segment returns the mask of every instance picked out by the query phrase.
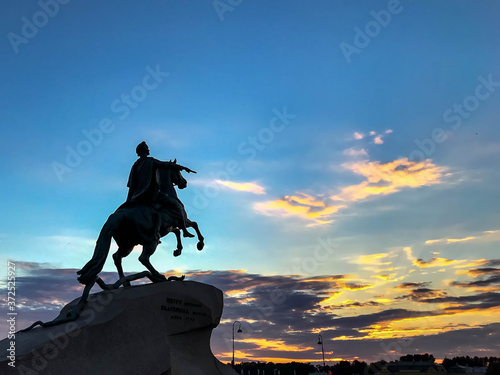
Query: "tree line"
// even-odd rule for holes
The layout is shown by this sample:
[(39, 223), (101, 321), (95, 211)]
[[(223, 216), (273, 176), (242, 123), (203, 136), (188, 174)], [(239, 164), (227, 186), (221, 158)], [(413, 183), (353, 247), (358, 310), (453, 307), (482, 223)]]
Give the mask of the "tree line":
[[(363, 361), (355, 360), (351, 362), (347, 361), (341, 361), (333, 365), (321, 366), (308, 363), (295, 362), (287, 363), (259, 362), (245, 362), (235, 365), (235, 370), (239, 375), (243, 369), (244, 375), (308, 375), (311, 373), (322, 371), (328, 374), (337, 375), (372, 375), (376, 373), (378, 369), (382, 368), (387, 362), (383, 360), (368, 364)], [(442, 364), (447, 370), (457, 365), (471, 367), (487, 367), (486, 375), (500, 375), (500, 358), (497, 357), (459, 356), (451, 358), (444, 358)], [(431, 354), (426, 353), (424, 354), (408, 354), (400, 357), (398, 361), (405, 362), (428, 362), (435, 363), (435, 357)]]

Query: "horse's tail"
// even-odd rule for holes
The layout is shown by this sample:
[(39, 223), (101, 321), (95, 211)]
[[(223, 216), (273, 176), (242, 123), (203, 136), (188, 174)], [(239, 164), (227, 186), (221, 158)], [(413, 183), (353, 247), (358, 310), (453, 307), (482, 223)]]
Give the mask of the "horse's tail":
[(92, 258), (82, 269), (76, 273), (79, 274), (78, 281), (83, 284), (87, 285), (94, 282), (101, 271), (107, 258), (109, 251), (112, 237), (123, 218), (124, 215), (115, 213), (111, 214), (103, 226), (96, 242), (96, 246)]

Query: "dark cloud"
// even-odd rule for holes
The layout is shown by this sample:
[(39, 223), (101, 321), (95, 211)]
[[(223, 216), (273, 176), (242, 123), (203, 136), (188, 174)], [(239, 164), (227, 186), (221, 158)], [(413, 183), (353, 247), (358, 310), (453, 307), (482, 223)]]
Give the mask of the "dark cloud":
[(348, 317), (337, 318), (332, 321), (334, 325), (342, 329), (350, 328), (363, 329), (376, 324), (396, 320), (429, 316), (438, 315), (438, 313), (434, 311), (415, 311), (403, 309), (389, 309), (374, 313)]
[[(331, 312), (336, 309), (350, 308), (349, 313), (353, 312), (355, 308), (380, 307), (384, 306), (376, 301), (355, 301), (343, 304), (326, 306), (320, 302), (347, 288), (354, 290), (367, 286), (344, 275), (329, 275), (306, 278), (290, 275), (269, 276), (235, 271), (192, 271), (187, 274), (187, 279), (214, 285), (226, 293), (222, 323), (215, 330), (211, 341), (214, 352), (223, 360), (230, 360), (228, 356), (232, 349), (232, 324), (236, 319), (242, 323), (243, 332), (237, 334), (238, 350), (243, 350), (257, 360), (261, 358), (279, 357), (299, 360), (318, 357), (317, 335), (321, 333), (324, 339), (325, 351), (335, 357), (352, 358), (360, 356), (367, 360), (378, 360), (399, 347), (402, 355), (412, 351), (431, 352), (439, 358), (452, 353), (472, 354), (464, 349), (474, 345), (483, 348), (494, 338), (498, 339), (498, 324), (471, 329), (457, 325), (446, 328), (457, 330), (430, 337), (418, 336), (409, 341), (367, 339), (365, 330), (376, 324), (383, 324), (397, 320), (455, 313), (462, 310), (495, 307), (500, 305), (500, 293), (484, 293), (466, 296), (448, 296), (444, 292), (428, 288), (429, 283), (401, 283), (397, 288), (408, 292), (403, 298), (423, 303), (452, 303), (456, 305), (443, 310), (415, 311), (407, 309), (387, 308), (372, 313), (353, 316), (343, 316)], [(49, 264), (23, 263), (18, 278), (19, 330), (37, 320), (48, 321), (57, 316), (62, 306), (81, 296), (83, 287), (76, 281), (76, 269), (57, 269)], [(117, 279), (116, 272), (104, 272), (100, 274), (108, 283)], [(447, 346), (435, 345), (432, 340), (445, 340)], [(268, 348), (261, 343), (268, 343)], [(4, 288), (1, 293), (6, 294)]]
[(326, 309), (332, 310), (336, 309), (351, 308), (373, 307), (383, 305), (380, 303), (375, 301), (361, 302), (354, 301), (346, 304), (331, 305)]
[(482, 287), (486, 287), (494, 285), (500, 285), (500, 274), (484, 279), (468, 282), (461, 282), (455, 281), (451, 284), (454, 286), (465, 288)]
[(372, 285), (366, 284), (348, 283), (346, 283), (345, 288), (351, 290), (360, 290), (372, 287)]
[(446, 296), (446, 292), (440, 290), (425, 288), (417, 288), (412, 290), (410, 290), (412, 291), (408, 294), (401, 296), (395, 298), (398, 299), (407, 299), (415, 301), (429, 300), (431, 298), (437, 298)]
[(402, 289), (412, 289), (417, 288), (426, 287), (430, 285), (430, 282), (406, 282), (408, 283), (403, 283), (398, 285), (397, 288)]
[(471, 269), (467, 271), (467, 274), (474, 277), (491, 274), (496, 275), (500, 275), (500, 269), (494, 268), (479, 268), (475, 269)]

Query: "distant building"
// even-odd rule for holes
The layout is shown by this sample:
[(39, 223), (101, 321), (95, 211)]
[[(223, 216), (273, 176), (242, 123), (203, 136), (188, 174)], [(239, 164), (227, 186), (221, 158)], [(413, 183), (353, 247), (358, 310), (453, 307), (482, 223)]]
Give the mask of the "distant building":
[(452, 367), (448, 368), (448, 375), (472, 374), (485, 374), (487, 370), (487, 367), (474, 367), (462, 366), (457, 364)]

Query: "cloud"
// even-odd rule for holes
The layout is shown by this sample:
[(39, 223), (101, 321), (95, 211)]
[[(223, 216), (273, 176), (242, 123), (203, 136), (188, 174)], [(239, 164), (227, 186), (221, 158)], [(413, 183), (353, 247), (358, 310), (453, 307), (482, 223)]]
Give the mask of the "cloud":
[(453, 281), (452, 284), (454, 286), (465, 288), (482, 289), (480, 288), (496, 285), (500, 286), (500, 274), (496, 273), (496, 274), (485, 279), (474, 281), (469, 282), (465, 282)]
[[(318, 358), (318, 350), (312, 338), (321, 333), (324, 340), (326, 353), (335, 348), (335, 357), (351, 359), (363, 352), (363, 360), (377, 360), (386, 356), (396, 337), (406, 337), (411, 340), (411, 349), (426, 352), (432, 351), (437, 358), (442, 358), (449, 352), (470, 354), (469, 348), (483, 348), (485, 354), (499, 342), (500, 324), (494, 322), (500, 302), (500, 293), (483, 293), (465, 296), (451, 296), (428, 288), (428, 282), (409, 282), (397, 285), (396, 290), (408, 291), (407, 296), (397, 299), (378, 299), (361, 288), (367, 286), (354, 275), (325, 275), (310, 277), (302, 277), (291, 275), (261, 275), (240, 270), (226, 271), (193, 271), (186, 272), (187, 279), (212, 285), (224, 291), (224, 313), (220, 324), (213, 332), (211, 346), (216, 356), (223, 361), (230, 361), (232, 352), (231, 325), (236, 320), (242, 322), (243, 332), (238, 334), (238, 357), (250, 360), (263, 360), (267, 358), (307, 361)], [(53, 319), (60, 310), (61, 306), (81, 296), (83, 287), (77, 283), (75, 269), (59, 269), (50, 264), (28, 263), (17, 262), (23, 273), (18, 275), (19, 313), (18, 329), (22, 329), (37, 320), (47, 321)], [(442, 309), (427, 309), (395, 308), (390, 305), (398, 301), (402, 304), (419, 303), (420, 307), (438, 303), (448, 303), (453, 305)], [(322, 303), (329, 296), (342, 291), (356, 293), (356, 297), (335, 303), (326, 304)], [(488, 321), (493, 324), (478, 324), (476, 317), (481, 311), (491, 317)], [(103, 272), (100, 276), (111, 282), (116, 280), (116, 273)], [(465, 314), (472, 316), (473, 321), (463, 322)], [(449, 322), (454, 316), (459, 323)], [(397, 341), (401, 346), (408, 341)], [(441, 319), (439, 325), (432, 319)], [(368, 294), (369, 298), (356, 298)], [(374, 257), (382, 262), (384, 257)], [(5, 287), (0, 292), (6, 296)]]
[(469, 276), (474, 277), (482, 276), (491, 274), (496, 275), (496, 274), (500, 275), (500, 269), (494, 268), (477, 268), (473, 269), (465, 270), (460, 270), (456, 272), (457, 275), (461, 275), (465, 274)]
[(352, 308), (357, 309), (367, 307), (377, 307), (382, 305), (382, 303), (378, 301), (371, 301), (363, 302), (347, 300), (339, 304), (333, 304), (327, 307), (329, 310), (342, 309), (346, 309), (344, 308), (350, 309)]
[[(383, 132), (384, 133), (379, 134), (378, 135), (376, 131), (371, 131), (367, 134), (372, 137), (373, 137), (373, 142), (376, 144), (382, 144), (384, 143), (383, 138), (384, 137), (389, 134), (393, 133), (393, 129), (388, 129)], [(353, 139), (357, 140), (361, 140), (365, 138), (365, 134), (364, 134), (360, 132), (355, 132), (353, 135)]]
[(359, 157), (368, 156), (368, 152), (364, 149), (360, 149), (350, 148), (348, 149), (346, 149), (343, 151), (343, 155), (353, 157)]
[(385, 163), (365, 161), (343, 164), (344, 168), (364, 177), (365, 181), (361, 182), (360, 184), (344, 187), (339, 194), (331, 197), (333, 200), (337, 200), (350, 202), (362, 200), (374, 195), (386, 195), (395, 193), (407, 188), (417, 188), (441, 183), (445, 168), (439, 167), (432, 163), (430, 159), (420, 162), (409, 161), (406, 157), (391, 162)]
[(396, 288), (405, 290), (406, 289), (411, 289), (423, 287), (427, 287), (430, 283), (431, 282), (406, 282), (408, 283), (403, 283), (397, 286)]
[(474, 234), (476, 235), (471, 235), (461, 238), (444, 238), (429, 240), (425, 241), (425, 245), (429, 245), (440, 244), (444, 243), (447, 244), (459, 243), (478, 240), (489, 242), (492, 241), (496, 241), (500, 239), (500, 230), (490, 230), (488, 231), (484, 231)]
[(356, 132), (353, 134), (353, 138), (357, 140), (360, 140), (364, 138), (364, 134), (362, 133)]
[(344, 329), (348, 328), (355, 329), (363, 329), (378, 324), (395, 320), (408, 319), (420, 317), (436, 315), (438, 313), (434, 311), (415, 311), (404, 309), (389, 309), (369, 314), (366, 314), (348, 317), (342, 317), (333, 319), (333, 325)]
[(429, 303), (449, 303), (458, 304), (458, 306), (449, 307), (444, 310), (457, 309), (457, 307), (463, 310), (464, 309), (477, 309), (480, 305), (484, 308), (488, 308), (498, 306), (500, 305), (500, 293), (487, 292), (474, 295), (462, 296), (451, 296), (444, 293), (440, 296), (430, 296), (430, 298), (424, 298), (420, 299), (420, 302)]
[(228, 188), (232, 190), (247, 192), (250, 192), (254, 194), (261, 195), (266, 193), (264, 188), (256, 183), (252, 182), (245, 182), (241, 183), (228, 181), (219, 180), (215, 180), (215, 182)]
[(472, 236), (467, 237), (458, 239), (447, 239), (447, 242), (450, 243), (462, 242), (469, 241), (476, 239), (476, 237)]
[(476, 267), (488, 263), (489, 261), (485, 259), (481, 259), (469, 260), (468, 259), (456, 260), (444, 258), (437, 257), (433, 257), (427, 261), (426, 261), (421, 258), (417, 258), (413, 256), (411, 247), (406, 247), (402, 250), (404, 250), (406, 254), (408, 259), (412, 262), (412, 264), (420, 268), (439, 267), (447, 266), (452, 265), (456, 268), (461, 268)]
[[(307, 226), (326, 224), (333, 222), (332, 216), (341, 209), (348, 207), (344, 204), (335, 204), (335, 201), (352, 202), (363, 200), (371, 196), (381, 196), (396, 193), (406, 188), (417, 188), (441, 183), (445, 168), (436, 166), (430, 159), (420, 162), (413, 162), (403, 158), (388, 163), (372, 162), (366, 160), (342, 164), (344, 168), (364, 177), (364, 181), (359, 184), (343, 187), (339, 194), (329, 196), (326, 201), (322, 194), (316, 197), (300, 192), (275, 200), (255, 203), (253, 207), (255, 211), (263, 215), (279, 217), (298, 217), (312, 222)], [(360, 154), (359, 150), (350, 149), (343, 151), (352, 154)]]
[(452, 239), (445, 238), (441, 239), (429, 240), (425, 241), (426, 246), (427, 245), (430, 245), (438, 243), (453, 243), (464, 242), (474, 240), (478, 238), (474, 236), (468, 236), (468, 237)]
[(411, 291), (407, 294), (402, 296), (396, 297), (396, 299), (406, 299), (414, 301), (421, 301), (425, 299), (427, 300), (431, 298), (438, 298), (447, 296), (447, 293), (444, 291), (433, 289), (428, 288), (431, 282), (412, 282), (410, 283), (404, 283), (397, 286), (396, 289), (409, 290)]
[(420, 268), (433, 267), (440, 267), (445, 266), (456, 263), (458, 261), (444, 258), (442, 258), (432, 257), (429, 261), (425, 261), (422, 259), (414, 259), (413, 264)]
[(384, 133), (378, 134), (374, 131), (371, 131), (369, 135), (374, 136), (373, 142), (376, 144), (382, 144), (384, 143), (383, 138), (387, 135), (393, 133), (393, 131), (392, 129), (388, 129), (383, 132)]
[(355, 257), (352, 262), (356, 264), (380, 264), (384, 265), (391, 264), (391, 262), (382, 262), (379, 260), (387, 257), (390, 255), (387, 253), (379, 253), (375, 254), (363, 255)]
[(339, 210), (345, 207), (344, 205), (331, 206), (311, 196), (304, 193), (297, 193), (297, 195), (291, 196), (286, 196), (281, 199), (272, 201), (260, 202), (254, 204), (254, 208), (258, 213), (269, 216), (286, 217), (297, 217), (311, 221), (312, 225), (325, 224), (331, 223), (332, 221), (330, 217)]

